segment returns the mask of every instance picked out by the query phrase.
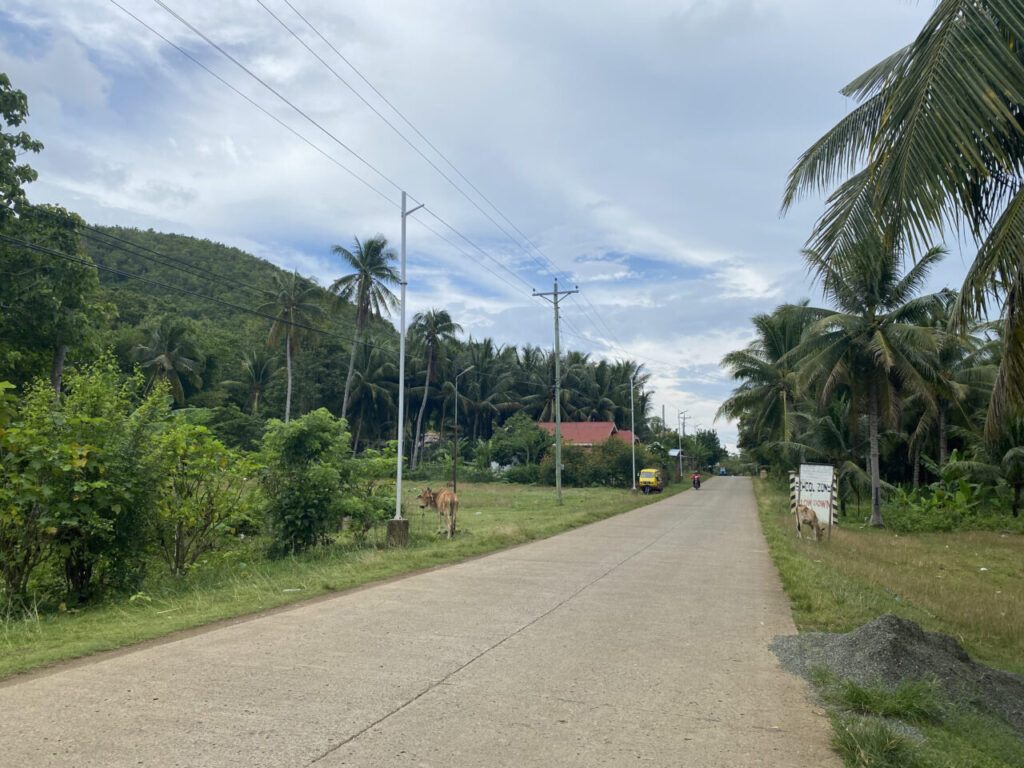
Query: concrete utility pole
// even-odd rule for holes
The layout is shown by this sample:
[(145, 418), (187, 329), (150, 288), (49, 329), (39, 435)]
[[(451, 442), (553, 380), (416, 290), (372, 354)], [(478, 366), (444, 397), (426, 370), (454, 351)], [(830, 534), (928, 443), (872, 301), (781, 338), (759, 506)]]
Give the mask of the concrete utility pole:
[(403, 190), (401, 208), (401, 254), (400, 277), (400, 355), (398, 399), (398, 432), (396, 490), (396, 502), (394, 519), (388, 522), (387, 541), (393, 545), (404, 545), (408, 539), (408, 521), (403, 519), (401, 506), (402, 496), (402, 476), (404, 456), (404, 394), (405, 372), (406, 322), (406, 220), (408, 216), (423, 207), (423, 204), (407, 211), (407, 193)]
[(455, 388), (454, 428), (453, 437), (453, 493), (457, 493), (457, 471), (459, 455), (458, 448), (458, 381), (461, 376), (475, 368), (475, 364), (468, 367), (455, 376), (454, 382)]
[(572, 290), (559, 291), (557, 279), (555, 277), (553, 293), (541, 293), (534, 291), (532, 295), (542, 297), (552, 302), (554, 309), (555, 339), (555, 461), (557, 505), (562, 505), (561, 473), (562, 468), (561, 455), (561, 429), (560, 406), (560, 360), (559, 311), (558, 307), (560, 296), (578, 293), (578, 287)]
[(678, 475), (681, 480), (682, 464), (681, 438), (685, 431), (685, 426), (686, 412), (677, 410), (677, 428), (678, 450)]
[(636, 440), (635, 429), (634, 406), (634, 396), (633, 391), (635, 387), (635, 378), (640, 372), (640, 367), (638, 367), (631, 377), (630, 382), (631, 427), (632, 438), (631, 442), (632, 460), (632, 489), (635, 493), (637, 489), (636, 483), (637, 479), (635, 452), (635, 444)]

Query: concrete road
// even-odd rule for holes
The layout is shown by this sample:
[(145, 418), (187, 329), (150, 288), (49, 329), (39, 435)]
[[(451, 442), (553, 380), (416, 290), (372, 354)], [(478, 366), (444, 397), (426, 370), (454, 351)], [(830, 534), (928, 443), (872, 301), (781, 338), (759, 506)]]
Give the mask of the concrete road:
[(55, 670), (0, 686), (0, 767), (43, 766), (306, 766), (516, 766), (840, 766), (828, 746), (829, 722), (808, 703), (805, 684), (782, 670), (766, 647), (774, 635), (796, 631), (760, 531), (749, 479), (717, 478), (703, 488), (541, 542), (180, 639)]

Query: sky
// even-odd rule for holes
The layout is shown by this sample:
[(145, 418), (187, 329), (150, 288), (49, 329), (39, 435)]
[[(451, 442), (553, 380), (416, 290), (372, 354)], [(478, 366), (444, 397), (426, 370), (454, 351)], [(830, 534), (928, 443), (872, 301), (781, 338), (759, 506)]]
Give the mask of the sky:
[[(802, 152), (854, 106), (838, 89), (876, 62), (914, 39), (934, 3), (885, 0), (694, 0), (453, 2), (269, 0), (6, 0), (0, 8), (0, 68), (29, 98), (28, 132), (46, 147), (30, 161), (40, 178), (27, 189), (31, 201), (61, 204), (92, 222), (187, 234), (232, 245), (327, 284), (346, 272), (330, 247), (383, 233), (397, 249), (401, 238), (400, 191), (427, 208), (407, 216), (408, 315), (431, 308), (446, 308), (470, 337), (553, 347), (553, 308), (532, 292), (578, 287), (579, 293), (562, 300), (562, 345), (600, 358), (636, 360), (650, 375), (654, 416), (664, 412), (671, 427), (685, 411), (687, 429), (716, 428), (724, 444), (735, 445), (735, 425), (713, 417), (735, 384), (718, 362), (753, 339), (750, 317), (792, 300), (823, 301), (806, 274), (800, 252), (825, 201), (813, 195), (779, 216), (786, 175)], [(966, 270), (963, 249), (954, 246), (929, 287), (958, 286)]]

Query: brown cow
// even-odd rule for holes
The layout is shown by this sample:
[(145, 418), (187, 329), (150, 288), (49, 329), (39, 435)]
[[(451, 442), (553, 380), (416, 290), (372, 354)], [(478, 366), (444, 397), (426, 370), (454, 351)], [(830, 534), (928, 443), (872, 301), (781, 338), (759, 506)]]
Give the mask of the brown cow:
[(802, 539), (801, 525), (809, 525), (813, 531), (815, 541), (819, 541), (822, 537), (823, 533), (823, 529), (815, 511), (806, 505), (797, 505), (795, 511), (798, 537)]
[(448, 539), (452, 538), (456, 529), (456, 517), (459, 503), (456, 493), (444, 488), (434, 492), (429, 487), (418, 496), (420, 509), (429, 507), (437, 511), (439, 528), (438, 533), (445, 531)]

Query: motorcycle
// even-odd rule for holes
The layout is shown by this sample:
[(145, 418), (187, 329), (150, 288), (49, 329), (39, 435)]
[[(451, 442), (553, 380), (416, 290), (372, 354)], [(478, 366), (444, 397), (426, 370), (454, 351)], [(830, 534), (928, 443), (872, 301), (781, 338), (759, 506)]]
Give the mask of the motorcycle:
[(700, 477), (695, 475), (692, 479), (693, 488), (696, 490), (700, 490), (701, 484)]

